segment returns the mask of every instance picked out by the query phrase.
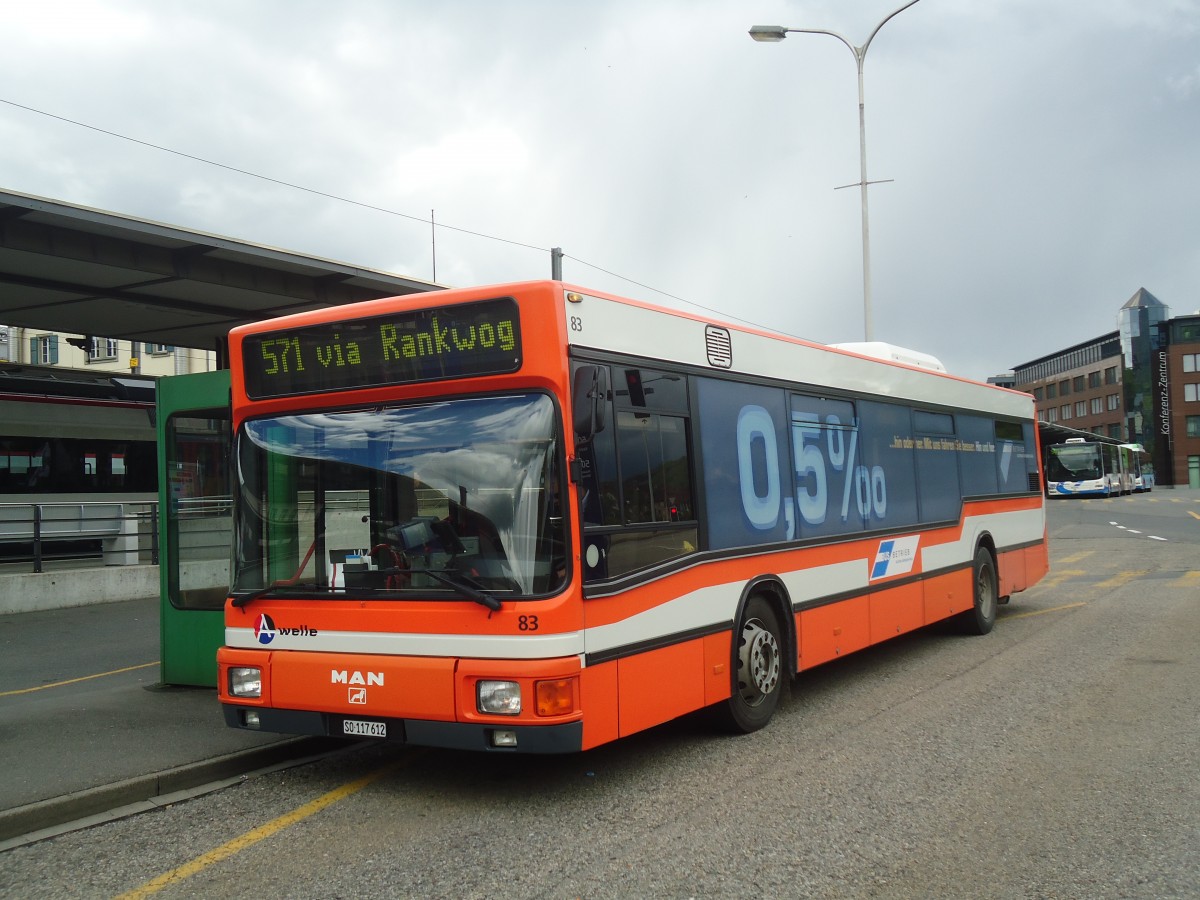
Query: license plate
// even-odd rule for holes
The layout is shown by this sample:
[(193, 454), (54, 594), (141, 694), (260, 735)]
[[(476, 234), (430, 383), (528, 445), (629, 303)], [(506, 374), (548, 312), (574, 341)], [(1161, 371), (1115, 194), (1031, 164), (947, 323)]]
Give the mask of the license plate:
[(386, 723), (357, 720), (343, 720), (343, 734), (347, 735), (386, 738), (387, 734), (387, 728)]

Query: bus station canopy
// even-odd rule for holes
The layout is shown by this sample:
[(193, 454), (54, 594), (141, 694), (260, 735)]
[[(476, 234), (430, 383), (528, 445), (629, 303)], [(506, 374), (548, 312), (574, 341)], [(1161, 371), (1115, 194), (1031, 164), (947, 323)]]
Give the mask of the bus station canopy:
[(233, 326), (285, 314), (365, 300), (441, 289), (436, 284), (342, 263), (29, 195), (0, 191), (0, 324), (38, 330), (74, 333), (217, 351), (220, 366), (224, 365), (226, 336)]
[(1072, 438), (1079, 438), (1094, 442), (1102, 443), (1121, 444), (1120, 440), (1102, 435), (1067, 427), (1059, 424), (1039, 421), (1038, 425), (1040, 441), (1043, 447), (1053, 444), (1063, 443)]

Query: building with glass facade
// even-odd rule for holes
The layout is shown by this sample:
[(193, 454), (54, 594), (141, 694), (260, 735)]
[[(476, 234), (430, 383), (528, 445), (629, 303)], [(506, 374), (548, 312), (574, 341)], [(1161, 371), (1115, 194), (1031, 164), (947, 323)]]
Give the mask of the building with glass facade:
[(1142, 444), (1160, 472), (1169, 464), (1166, 447), (1161, 446), (1162, 424), (1166, 408), (1162, 402), (1165, 386), (1160, 364), (1165, 360), (1166, 334), (1160, 327), (1170, 318), (1170, 309), (1142, 287), (1118, 311), (1118, 320), (1124, 369), (1126, 438), (1129, 442)]

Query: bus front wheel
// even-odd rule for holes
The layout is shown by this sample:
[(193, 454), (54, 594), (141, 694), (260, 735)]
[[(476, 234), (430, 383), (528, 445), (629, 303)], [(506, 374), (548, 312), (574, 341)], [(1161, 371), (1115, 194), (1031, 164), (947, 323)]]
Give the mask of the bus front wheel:
[(994, 559), (987, 548), (979, 547), (975, 556), (972, 579), (973, 589), (973, 606), (959, 617), (958, 621), (964, 633), (978, 635), (988, 634), (992, 629), (996, 620), (999, 600), (998, 593), (998, 581)]
[(782, 693), (784, 669), (782, 631), (777, 615), (771, 605), (763, 597), (755, 596), (748, 601), (737, 629), (734, 633), (732, 691), (729, 700), (718, 708), (720, 724), (736, 733), (749, 733), (762, 728), (769, 722), (779, 702)]

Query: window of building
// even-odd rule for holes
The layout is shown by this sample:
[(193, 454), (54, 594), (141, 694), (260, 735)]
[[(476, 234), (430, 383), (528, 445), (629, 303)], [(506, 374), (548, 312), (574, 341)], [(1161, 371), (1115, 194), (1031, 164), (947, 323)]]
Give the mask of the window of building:
[(1194, 384), (1184, 384), (1184, 398), (1185, 402), (1196, 402), (1198, 398), (1198, 389), (1200, 385)]
[(1119, 409), (1120, 401), (1119, 394), (1107, 394), (1107, 410), (1112, 411)]
[(1186, 435), (1189, 437), (1200, 437), (1200, 416), (1186, 416)]
[(1101, 398), (1097, 397), (1091, 399), (1090, 404), (1090, 410), (1092, 414), (1100, 414), (1103, 410), (1103, 402)]
[(1060, 412), (1062, 421), (1069, 420), (1072, 418), (1071, 413), (1071, 408), (1070, 403), (1061, 407)]
[(1109, 426), (1109, 437), (1120, 439), (1122, 438), (1122, 426), (1118, 424)]
[(1076, 417), (1084, 417), (1087, 413), (1087, 408), (1086, 401), (1077, 401), (1074, 409)]
[(1077, 393), (1083, 391), (1085, 388), (1085, 377), (1081, 375), (1073, 378), (1072, 382), (1074, 391)]
[(1043, 398), (1043, 390), (1040, 386), (1033, 389), (1033, 395), (1036, 401), (1041, 401)]
[(113, 339), (98, 337), (93, 337), (89, 351), (89, 361), (114, 360), (117, 356), (117, 341)]
[(1068, 380), (1064, 380), (1059, 383), (1059, 390), (1060, 396), (1066, 397), (1070, 392), (1070, 383)]
[(162, 344), (150, 344), (146, 344), (146, 352), (152, 355), (161, 355), (169, 353), (173, 350), (173, 346)]
[(1190, 373), (1200, 371), (1200, 354), (1185, 354), (1182, 356), (1183, 370), (1186, 373)]
[(58, 335), (47, 335), (31, 338), (31, 360), (44, 365), (58, 365)]
[(1101, 371), (1095, 371), (1088, 374), (1087, 378), (1088, 380), (1088, 388), (1096, 388), (1101, 386)]
[(1045, 390), (1045, 395), (1047, 399), (1054, 399), (1057, 395), (1057, 384), (1051, 383), (1046, 385)]
[(1108, 385), (1118, 384), (1118, 368), (1115, 366), (1104, 369), (1104, 383)]

